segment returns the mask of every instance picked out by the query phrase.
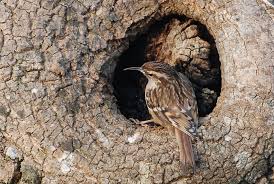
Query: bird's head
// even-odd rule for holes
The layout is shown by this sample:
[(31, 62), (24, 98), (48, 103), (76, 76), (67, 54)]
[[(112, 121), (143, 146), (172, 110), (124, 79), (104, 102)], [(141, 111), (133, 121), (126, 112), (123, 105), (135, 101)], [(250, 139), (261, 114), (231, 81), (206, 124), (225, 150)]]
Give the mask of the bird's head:
[(169, 80), (173, 78), (175, 74), (176, 75), (177, 75), (176, 71), (169, 65), (165, 63), (152, 61), (153, 62), (149, 62), (145, 63), (140, 67), (130, 67), (123, 70), (136, 70), (141, 72), (149, 79), (147, 80), (152, 80), (158, 82)]

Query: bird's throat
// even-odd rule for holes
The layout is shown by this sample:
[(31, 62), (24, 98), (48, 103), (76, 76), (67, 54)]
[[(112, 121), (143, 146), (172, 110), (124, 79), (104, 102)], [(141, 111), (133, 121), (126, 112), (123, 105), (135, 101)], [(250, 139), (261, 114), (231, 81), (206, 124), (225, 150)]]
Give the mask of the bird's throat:
[(156, 81), (151, 79), (148, 79), (148, 82), (146, 86), (146, 89), (153, 90), (151, 89), (156, 89), (157, 88), (159, 84), (157, 83), (160, 83)]

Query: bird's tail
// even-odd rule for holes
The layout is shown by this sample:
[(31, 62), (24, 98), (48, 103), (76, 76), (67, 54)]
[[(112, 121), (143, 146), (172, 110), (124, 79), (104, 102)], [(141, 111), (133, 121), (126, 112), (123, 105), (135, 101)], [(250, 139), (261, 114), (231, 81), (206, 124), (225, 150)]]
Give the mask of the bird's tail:
[(175, 127), (175, 132), (176, 138), (178, 142), (180, 155), (180, 160), (182, 164), (183, 173), (186, 175), (190, 175), (195, 173), (195, 162), (193, 150), (192, 146), (191, 137), (185, 133), (180, 130), (176, 128)]

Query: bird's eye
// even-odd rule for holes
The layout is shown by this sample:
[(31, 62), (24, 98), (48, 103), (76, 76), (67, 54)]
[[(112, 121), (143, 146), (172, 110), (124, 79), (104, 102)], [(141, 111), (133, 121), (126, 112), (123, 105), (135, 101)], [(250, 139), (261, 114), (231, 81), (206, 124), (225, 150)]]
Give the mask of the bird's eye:
[(148, 74), (150, 76), (154, 76), (152, 74)]

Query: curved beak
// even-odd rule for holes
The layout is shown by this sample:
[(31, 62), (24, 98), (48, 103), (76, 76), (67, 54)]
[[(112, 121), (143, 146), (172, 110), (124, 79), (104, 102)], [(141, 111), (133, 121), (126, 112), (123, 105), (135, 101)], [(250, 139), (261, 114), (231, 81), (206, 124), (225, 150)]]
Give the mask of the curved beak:
[(125, 71), (130, 70), (134, 70), (138, 71), (143, 72), (143, 69), (140, 67), (131, 67), (123, 69)]

